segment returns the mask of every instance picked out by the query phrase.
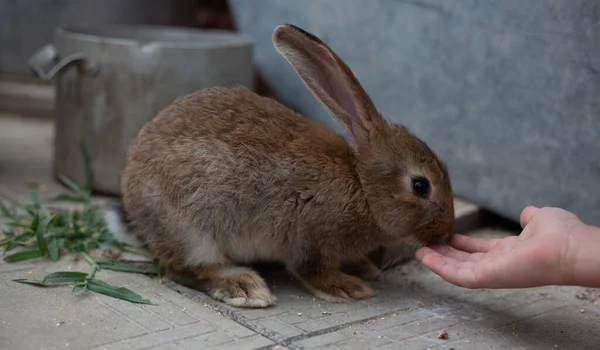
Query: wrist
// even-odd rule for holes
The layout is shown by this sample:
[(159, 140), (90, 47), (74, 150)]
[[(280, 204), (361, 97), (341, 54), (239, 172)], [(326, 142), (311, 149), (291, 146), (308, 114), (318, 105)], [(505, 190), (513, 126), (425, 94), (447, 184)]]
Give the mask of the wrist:
[(572, 232), (570, 239), (568, 250), (564, 257), (562, 270), (565, 280), (563, 284), (594, 288), (600, 288), (600, 228), (584, 224)]

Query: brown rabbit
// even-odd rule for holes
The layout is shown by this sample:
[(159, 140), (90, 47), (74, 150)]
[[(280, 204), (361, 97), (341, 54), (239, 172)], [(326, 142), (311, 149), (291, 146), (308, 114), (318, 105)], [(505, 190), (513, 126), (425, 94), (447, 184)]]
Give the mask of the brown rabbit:
[(292, 25), (280, 25), (273, 32), (274, 45), (318, 99), (347, 131), (349, 142), (323, 125), (297, 114), (274, 100), (260, 96), (242, 87), (211, 87), (177, 99), (143, 127), (130, 148), (122, 179), (123, 203), (130, 225), (166, 270), (191, 273), (206, 284), (213, 298), (237, 307), (266, 307), (276, 302), (263, 279), (253, 270), (235, 265), (261, 261), (282, 261), (297, 279), (316, 296), (330, 302), (341, 302), (372, 297), (374, 293), (361, 278), (375, 278), (381, 271), (366, 257), (370, 252), (402, 239), (421, 245), (439, 241), (452, 235), (454, 222), (453, 195), (447, 169), (427, 145), (404, 128), (385, 121), (350, 70), (330, 48), (316, 37)]

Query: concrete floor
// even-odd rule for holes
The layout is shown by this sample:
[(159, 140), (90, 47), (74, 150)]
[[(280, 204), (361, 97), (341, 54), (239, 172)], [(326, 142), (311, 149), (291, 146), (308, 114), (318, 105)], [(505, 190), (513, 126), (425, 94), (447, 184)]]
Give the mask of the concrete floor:
[[(380, 293), (371, 300), (346, 304), (329, 304), (313, 298), (278, 268), (268, 267), (260, 269), (278, 299), (276, 307), (259, 310), (239, 310), (215, 302), (202, 293), (171, 281), (111, 271), (99, 271), (98, 278), (133, 289), (159, 305), (138, 305), (87, 292), (72, 294), (68, 286), (41, 288), (13, 282), (15, 278), (40, 278), (47, 272), (63, 270), (87, 271), (88, 265), (66, 257), (54, 264), (47, 260), (10, 264), (0, 262), (0, 342), (2, 349), (257, 349), (275, 348), (286, 349), (597, 349), (600, 345), (600, 291), (574, 287), (550, 287), (521, 290), (468, 290), (451, 286), (413, 261), (386, 273), (383, 280), (372, 285)], [(28, 186), (38, 185), (43, 200), (64, 191), (52, 178), (52, 122), (0, 113), (0, 197), (5, 200), (22, 202), (28, 199)], [(484, 222), (468, 234), (483, 236), (505, 236), (512, 232), (489, 228)], [(439, 332), (447, 332), (449, 339), (438, 339)]]

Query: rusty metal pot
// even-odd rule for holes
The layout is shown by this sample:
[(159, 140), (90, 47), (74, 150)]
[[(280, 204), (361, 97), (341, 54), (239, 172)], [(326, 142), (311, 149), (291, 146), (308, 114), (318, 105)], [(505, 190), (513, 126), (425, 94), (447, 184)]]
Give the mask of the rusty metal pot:
[(225, 31), (211, 31), (155, 26), (137, 26), (110, 25), (106, 26), (65, 26), (57, 28), (53, 44), (48, 44), (36, 52), (29, 61), (30, 68), (44, 81), (53, 80), (56, 87), (55, 147), (54, 156), (55, 173), (83, 182), (85, 177), (83, 159), (80, 149), (80, 141), (84, 142), (89, 152), (94, 175), (91, 187), (96, 192), (112, 195), (120, 195), (120, 174), (123, 167), (126, 149), (142, 126), (177, 97), (214, 85), (241, 84), (254, 91), (253, 72), (253, 56), (254, 42), (252, 38)]

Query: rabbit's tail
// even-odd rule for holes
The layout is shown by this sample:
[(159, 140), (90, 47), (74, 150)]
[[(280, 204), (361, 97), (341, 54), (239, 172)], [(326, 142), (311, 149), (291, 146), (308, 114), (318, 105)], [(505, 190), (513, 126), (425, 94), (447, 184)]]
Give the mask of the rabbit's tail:
[(122, 202), (119, 199), (118, 201), (114, 201), (107, 205), (104, 215), (106, 226), (117, 240), (133, 247), (140, 248), (145, 245), (130, 231), (129, 232), (127, 220)]

